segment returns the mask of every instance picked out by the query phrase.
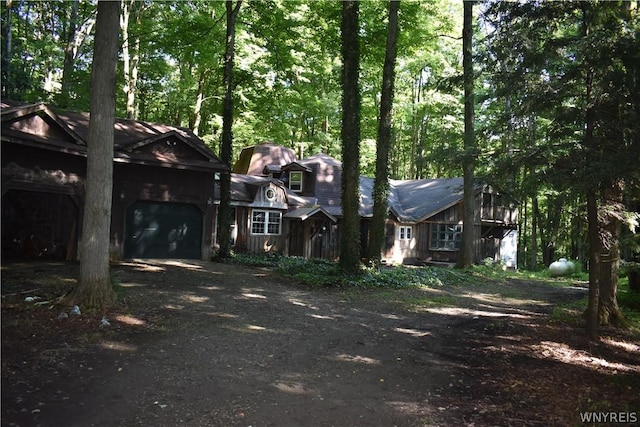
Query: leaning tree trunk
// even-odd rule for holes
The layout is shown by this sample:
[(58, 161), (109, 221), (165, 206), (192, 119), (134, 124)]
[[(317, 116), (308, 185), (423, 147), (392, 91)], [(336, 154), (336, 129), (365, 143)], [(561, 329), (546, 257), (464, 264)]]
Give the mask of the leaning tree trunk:
[(85, 197), (80, 257), (80, 280), (78, 285), (70, 295), (68, 301), (77, 304), (86, 309), (103, 309), (113, 303), (115, 296), (111, 283), (109, 271), (109, 252), (111, 216), (115, 107), (115, 89), (119, 31), (118, 20), (120, 3), (111, 1), (99, 1), (94, 44), (94, 58), (92, 68), (90, 115), (87, 156), (86, 199)]
[(383, 73), (380, 109), (380, 116), (376, 154), (376, 170), (373, 194), (374, 200), (373, 213), (368, 251), (368, 259), (376, 265), (380, 265), (382, 251), (385, 239), (385, 222), (387, 217), (389, 184), (388, 179), (388, 162), (391, 143), (392, 109), (393, 101), (396, 52), (398, 28), (398, 12), (400, 1), (391, 0), (389, 4), (389, 19), (386, 52)]

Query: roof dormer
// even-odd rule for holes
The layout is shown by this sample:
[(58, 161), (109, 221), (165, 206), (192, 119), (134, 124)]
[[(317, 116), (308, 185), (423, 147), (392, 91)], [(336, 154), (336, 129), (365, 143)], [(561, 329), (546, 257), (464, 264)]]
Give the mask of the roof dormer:
[(290, 190), (296, 193), (302, 193), (305, 187), (305, 179), (311, 174), (312, 170), (308, 167), (301, 164), (297, 162), (293, 162), (282, 167), (283, 174), (282, 175), (282, 179)]

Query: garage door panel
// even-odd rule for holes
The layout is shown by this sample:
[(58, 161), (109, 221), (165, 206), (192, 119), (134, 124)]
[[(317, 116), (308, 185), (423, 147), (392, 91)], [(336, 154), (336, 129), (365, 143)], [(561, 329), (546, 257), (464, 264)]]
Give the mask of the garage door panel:
[(202, 214), (196, 206), (188, 204), (169, 203), (138, 201), (127, 209), (125, 252), (125, 258), (176, 258), (199, 259), (201, 255), (202, 231)]

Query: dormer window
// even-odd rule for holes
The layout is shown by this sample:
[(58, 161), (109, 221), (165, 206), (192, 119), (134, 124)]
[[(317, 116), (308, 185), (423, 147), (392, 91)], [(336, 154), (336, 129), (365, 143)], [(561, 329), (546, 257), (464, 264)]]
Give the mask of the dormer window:
[(302, 191), (303, 181), (303, 172), (299, 171), (291, 171), (289, 174), (289, 189), (295, 192), (300, 192)]

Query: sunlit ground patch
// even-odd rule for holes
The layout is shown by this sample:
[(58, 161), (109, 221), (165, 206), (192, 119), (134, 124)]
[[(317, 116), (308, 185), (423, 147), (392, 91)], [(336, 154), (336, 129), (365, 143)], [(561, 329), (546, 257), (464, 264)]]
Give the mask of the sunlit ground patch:
[(640, 345), (623, 341), (615, 340), (611, 338), (602, 338), (601, 341), (606, 344), (612, 346), (620, 348), (629, 352), (639, 352), (640, 350)]
[(121, 323), (134, 326), (142, 326), (146, 325), (146, 322), (140, 319), (136, 318), (132, 316), (122, 315), (118, 315), (114, 317), (114, 321), (115, 320)]
[(411, 328), (395, 328), (394, 330), (397, 332), (403, 333), (416, 337), (422, 337), (430, 335), (432, 335), (432, 333), (427, 331), (423, 331)]
[(435, 307), (433, 308), (427, 308), (423, 310), (427, 312), (444, 315), (457, 316), (473, 316), (496, 317), (507, 317), (521, 319), (527, 319), (531, 316), (526, 315), (502, 312), (498, 311), (490, 311), (478, 310), (469, 308), (453, 307)]
[(199, 286), (198, 289), (200, 289), (210, 291), (216, 291), (225, 290), (225, 288), (224, 287), (216, 286)]
[(189, 295), (181, 295), (180, 298), (183, 302), (184, 301), (191, 303), (201, 303), (206, 302), (211, 299), (209, 297), (194, 295)]
[(203, 267), (200, 265), (188, 262), (177, 260), (164, 260), (160, 262), (162, 263), (171, 266), (190, 269), (191, 270), (203, 270)]
[(593, 356), (584, 351), (574, 349), (565, 344), (548, 341), (544, 341), (537, 345), (532, 345), (531, 348), (534, 352), (535, 356), (544, 359), (552, 359), (563, 363), (595, 369), (604, 369), (613, 373), (618, 371), (629, 372), (640, 372), (640, 366), (613, 362), (610, 362), (602, 358)]
[(285, 393), (297, 395), (304, 395), (311, 394), (311, 390), (307, 389), (302, 383), (298, 382), (277, 382), (272, 385), (278, 390)]
[(122, 262), (121, 265), (135, 268), (136, 270), (144, 272), (160, 272), (165, 271), (164, 267), (156, 265), (152, 265), (148, 263), (134, 260), (130, 262)]
[(182, 305), (168, 304), (166, 304), (162, 307), (171, 310), (180, 310), (184, 309), (184, 306)]
[(137, 351), (137, 347), (129, 344), (121, 343), (123, 342), (108, 341), (104, 341), (101, 343), (101, 347), (108, 350), (133, 352)]
[(335, 320), (337, 319), (331, 316), (327, 316), (314, 314), (310, 314), (310, 317), (317, 318), (315, 319), (328, 320)]
[(240, 316), (229, 313), (223, 312), (208, 312), (207, 315), (220, 318), (229, 319), (237, 318)]
[(345, 362), (357, 363), (361, 364), (372, 365), (380, 365), (381, 361), (376, 359), (363, 356), (344, 354), (338, 354), (331, 358), (334, 360)]
[(308, 308), (314, 310), (319, 310), (319, 308), (296, 298), (291, 298), (287, 299), (288, 302), (294, 305), (303, 307)]
[(127, 283), (121, 283), (118, 285), (124, 288), (138, 288), (145, 287), (148, 285), (138, 283), (131, 282)]
[(266, 299), (268, 298), (264, 295), (253, 293), (243, 293), (241, 294), (243, 298), (254, 299)]

